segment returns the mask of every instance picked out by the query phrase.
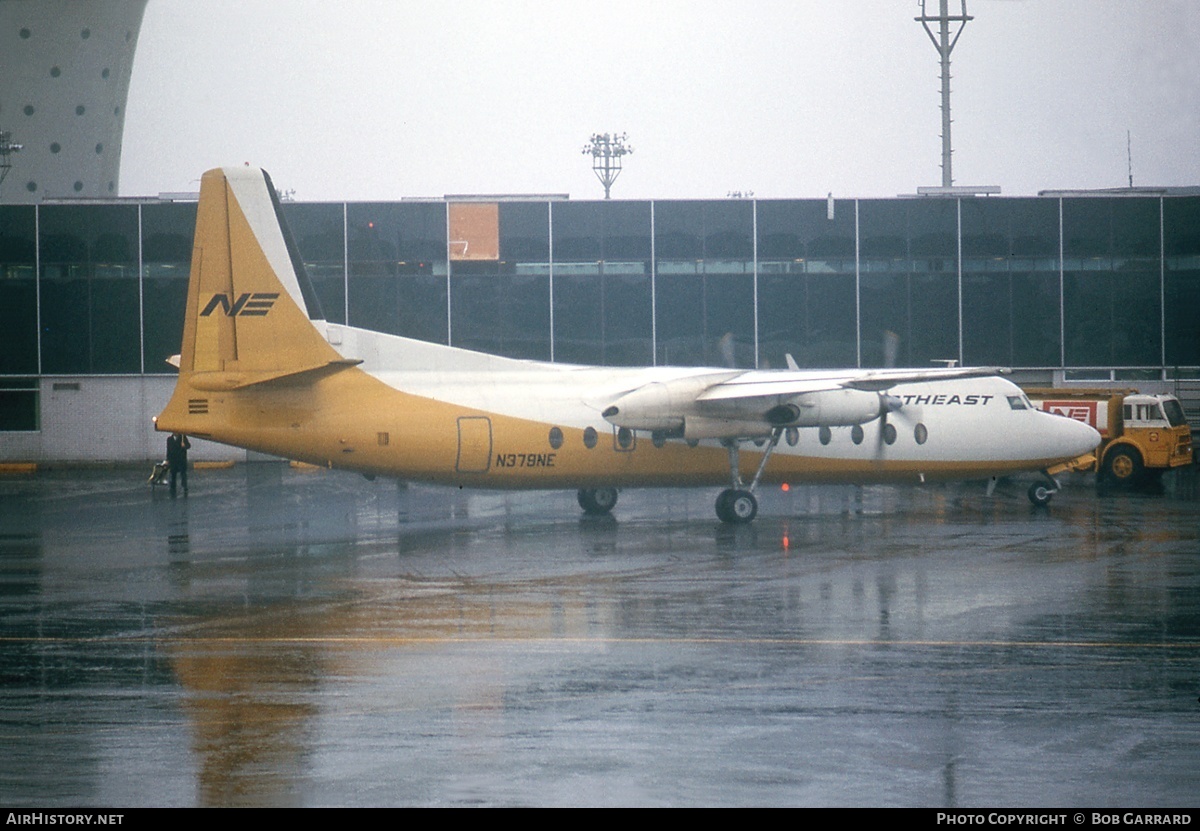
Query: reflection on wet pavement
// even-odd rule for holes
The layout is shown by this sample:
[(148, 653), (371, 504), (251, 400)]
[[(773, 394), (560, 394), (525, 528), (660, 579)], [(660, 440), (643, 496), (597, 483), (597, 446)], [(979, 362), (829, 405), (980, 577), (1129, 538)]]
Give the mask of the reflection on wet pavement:
[(1018, 481), (987, 497), (982, 485), (919, 488), (796, 487), (764, 494), (758, 523), (731, 529), (715, 521), (709, 491), (625, 491), (613, 518), (581, 519), (572, 493), (469, 493), (261, 463), (194, 473), (190, 498), (170, 501), (131, 470), (54, 472), (0, 479), (0, 676), (3, 680), (0, 801), (10, 806), (137, 805), (691, 805), (1195, 806), (1200, 788), (1200, 511), (1193, 470), (1169, 477), (1162, 493), (1096, 494), (1086, 478), (1075, 479), (1047, 510), (1031, 508)]

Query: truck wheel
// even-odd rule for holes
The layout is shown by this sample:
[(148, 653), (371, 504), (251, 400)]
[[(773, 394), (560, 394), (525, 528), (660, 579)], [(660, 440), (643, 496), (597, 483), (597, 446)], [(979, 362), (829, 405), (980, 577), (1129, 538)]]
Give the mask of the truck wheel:
[(1144, 467), (1140, 453), (1134, 448), (1123, 446), (1115, 449), (1105, 457), (1104, 470), (1107, 477), (1111, 482), (1118, 484), (1132, 484), (1142, 479)]

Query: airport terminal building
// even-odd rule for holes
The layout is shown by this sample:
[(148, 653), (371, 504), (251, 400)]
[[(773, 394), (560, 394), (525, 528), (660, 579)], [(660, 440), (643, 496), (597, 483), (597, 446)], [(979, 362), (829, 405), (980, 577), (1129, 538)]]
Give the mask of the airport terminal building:
[[(935, 197), (868, 199), (582, 201), (550, 196), (454, 198), (389, 202), (285, 203), (284, 211), (328, 321), (509, 356), (557, 362), (621, 365), (784, 366), (787, 353), (803, 368), (882, 367), (894, 353), (896, 366), (925, 366), (941, 361), (1013, 367), (1018, 379), (1044, 384), (1113, 382), (1196, 397), (1200, 373), (1200, 189), (1059, 192), (1030, 197)], [(0, 461), (142, 460), (161, 456), (163, 436), (152, 431), (151, 419), (168, 399), (174, 372), (165, 359), (179, 352), (196, 202), (117, 198), (0, 206)], [(209, 446), (200, 455), (242, 458), (245, 452)]]
[[(1113, 383), (1174, 392), (1194, 407), (1200, 395), (1200, 187), (1052, 193), (1027, 198), (949, 195), (888, 199), (587, 201), (549, 196), (284, 204), (284, 210), (328, 321), (516, 357), (604, 365), (784, 366), (789, 353), (802, 368), (925, 366), (937, 361), (1014, 367), (1018, 379), (1044, 383)], [(25, 147), (0, 163), (12, 165), (0, 205), (0, 462), (161, 459), (163, 440), (150, 423), (170, 395), (174, 372), (165, 359), (179, 351), (196, 209), (194, 198), (120, 199), (118, 193), (124, 110), (146, 0), (93, 3), (47, 0), (36, 3), (0, 3), (0, 58), (7, 82), (0, 92), (0, 126)], [(198, 447), (198, 456), (243, 454), (212, 445)]]

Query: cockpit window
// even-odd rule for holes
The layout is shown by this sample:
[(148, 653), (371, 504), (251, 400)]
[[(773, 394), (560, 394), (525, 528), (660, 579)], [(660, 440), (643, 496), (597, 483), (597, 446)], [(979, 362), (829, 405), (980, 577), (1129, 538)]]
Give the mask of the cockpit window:
[(1012, 395), (1007, 397), (1011, 409), (1016, 410), (1023, 410), (1031, 408), (1026, 398), (1022, 395)]

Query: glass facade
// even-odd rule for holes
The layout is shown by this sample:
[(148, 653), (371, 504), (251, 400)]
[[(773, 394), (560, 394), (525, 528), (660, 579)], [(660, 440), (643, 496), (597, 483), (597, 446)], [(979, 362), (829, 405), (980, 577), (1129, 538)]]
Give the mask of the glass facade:
[(551, 202), (553, 272), (552, 279), (553, 345), (555, 361), (616, 366), (652, 365), (654, 361), (652, 210), (649, 202), (610, 201), (576, 202)]
[(141, 347), (142, 314), (139, 272), (139, 209), (137, 205), (48, 205), (39, 207), (39, 331), (41, 370), (45, 374), (138, 373), (142, 372)]
[[(1064, 369), (1080, 377), (1094, 371), (1171, 378), (1181, 367), (1193, 376), (1200, 362), (1200, 195), (1070, 195), (1029, 198), (832, 200), (590, 201), (522, 199), (488, 202), (284, 203), (285, 214), (328, 321), (521, 358), (607, 365), (659, 364), (781, 367), (790, 354), (800, 367), (921, 366), (944, 360), (1027, 369)], [(179, 351), (196, 204), (128, 202), (0, 206), (0, 430), (36, 430), (38, 376), (171, 373), (164, 359)]]
[(756, 216), (757, 237), (758, 323), (759, 365), (765, 368), (784, 366), (788, 353), (803, 368), (858, 366), (856, 234), (856, 203), (838, 200), (831, 206), (824, 200), (758, 201)]

